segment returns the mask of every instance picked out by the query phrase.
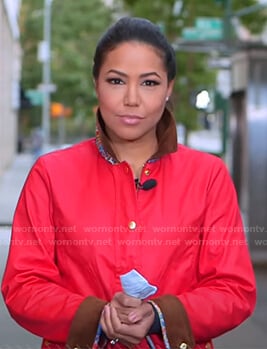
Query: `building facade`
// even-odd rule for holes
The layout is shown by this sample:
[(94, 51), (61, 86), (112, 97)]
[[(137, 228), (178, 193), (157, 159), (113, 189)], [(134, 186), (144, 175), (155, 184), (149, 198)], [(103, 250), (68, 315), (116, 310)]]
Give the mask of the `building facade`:
[(240, 205), (245, 219), (246, 231), (253, 259), (262, 261), (267, 261), (267, 171), (267, 64), (267, 47), (251, 45), (238, 52), (233, 56), (232, 69), (232, 83), (233, 87), (231, 124), (233, 145), (233, 160), (232, 169), (234, 182), (237, 189)]
[(18, 18), (20, 6), (20, 0), (0, 0), (0, 92), (0, 175), (9, 166), (13, 159), (16, 152), (18, 139), (17, 128), (18, 112), (20, 100), (20, 87), (21, 51), (19, 41), (19, 31)]

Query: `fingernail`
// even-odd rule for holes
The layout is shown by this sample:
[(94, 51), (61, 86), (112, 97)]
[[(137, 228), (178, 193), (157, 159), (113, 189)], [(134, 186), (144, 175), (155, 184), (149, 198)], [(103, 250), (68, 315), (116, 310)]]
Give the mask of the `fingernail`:
[(130, 313), (128, 317), (131, 322), (136, 322), (137, 318), (137, 317), (135, 313)]

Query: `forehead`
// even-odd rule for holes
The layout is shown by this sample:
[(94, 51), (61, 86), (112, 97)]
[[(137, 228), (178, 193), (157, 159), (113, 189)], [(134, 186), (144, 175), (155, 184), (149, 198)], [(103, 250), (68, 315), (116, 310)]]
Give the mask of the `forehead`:
[(134, 41), (120, 43), (113, 49), (107, 53), (103, 62), (102, 68), (105, 69), (111, 66), (119, 66), (122, 68), (133, 67), (146, 70), (149, 69), (154, 69), (166, 71), (164, 64), (163, 54), (158, 49), (153, 46), (146, 43)]

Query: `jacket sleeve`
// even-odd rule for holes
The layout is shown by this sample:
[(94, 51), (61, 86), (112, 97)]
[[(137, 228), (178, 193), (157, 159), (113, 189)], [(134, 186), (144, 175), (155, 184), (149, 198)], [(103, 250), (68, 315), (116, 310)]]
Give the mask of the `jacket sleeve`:
[(11, 315), (21, 326), (33, 333), (50, 341), (66, 343), (68, 336), (76, 340), (78, 336), (87, 336), (88, 342), (93, 341), (100, 315), (105, 302), (92, 296), (86, 298), (81, 295), (70, 292), (62, 283), (61, 276), (56, 264), (56, 258), (53, 241), (55, 241), (55, 228), (53, 222), (53, 211), (51, 187), (43, 159), (41, 157), (34, 166), (27, 179), (19, 199), (14, 218), (8, 259), (2, 283), (2, 291), (4, 299)]
[(245, 320), (253, 312), (256, 300), (255, 279), (243, 226), (239, 210), (235, 189), (227, 169), (223, 163), (218, 158), (212, 171), (206, 193), (206, 211), (203, 225), (201, 229), (202, 238), (199, 242), (200, 249), (197, 263), (198, 267), (197, 274), (198, 282), (192, 289), (182, 294), (162, 296), (152, 300), (161, 307), (166, 323), (167, 333), (171, 346), (179, 348), (178, 343), (184, 341), (192, 345), (192, 335), (197, 343), (208, 341), (235, 327)]

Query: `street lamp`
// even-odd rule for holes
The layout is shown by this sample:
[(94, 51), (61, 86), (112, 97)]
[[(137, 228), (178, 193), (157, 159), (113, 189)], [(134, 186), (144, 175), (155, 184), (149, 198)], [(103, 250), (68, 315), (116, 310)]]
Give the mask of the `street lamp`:
[(41, 44), (41, 57), (40, 59), (43, 63), (43, 70), (42, 83), (40, 88), (43, 94), (42, 117), (42, 128), (43, 134), (44, 146), (50, 145), (50, 95), (54, 87), (51, 84), (51, 10), (52, 0), (44, 0), (44, 22), (43, 41)]

